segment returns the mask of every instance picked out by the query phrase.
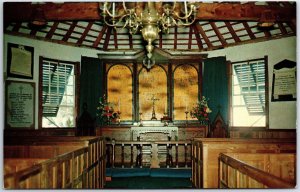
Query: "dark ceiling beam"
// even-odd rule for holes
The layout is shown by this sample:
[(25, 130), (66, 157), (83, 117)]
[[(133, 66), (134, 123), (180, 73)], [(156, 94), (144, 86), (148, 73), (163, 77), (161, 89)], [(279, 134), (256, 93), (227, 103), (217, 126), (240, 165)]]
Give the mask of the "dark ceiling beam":
[(205, 32), (199, 23), (196, 23), (195, 25), (197, 29), (197, 30), (201, 35), (208, 47), (210, 50), (212, 47), (212, 45), (210, 41)]
[(162, 32), (160, 32), (159, 35), (159, 48), (162, 48), (163, 43), (162, 42)]
[(202, 20), (235, 20), (254, 21), (258, 21), (261, 17), (262, 13), (266, 11), (271, 11), (278, 22), (287, 21), (291, 20), (292, 18), (296, 18), (296, 6), (292, 7), (283, 7), (277, 6), (259, 5), (249, 4), (231, 3), (227, 3), (200, 3), (197, 15), (197, 19)]
[(68, 41), (68, 40), (73, 32), (75, 27), (76, 27), (77, 21), (73, 21), (72, 24), (71, 24), (69, 29), (66, 34), (63, 38), (62, 40), (64, 41)]
[[(100, 20), (101, 18), (99, 11), (99, 4), (96, 2), (77, 2), (73, 3), (69, 2), (65, 3), (51, 3), (35, 4), (19, 2), (5, 2), (3, 7), (4, 13), (4, 22), (21, 21), (29, 21), (33, 19), (33, 14), (39, 7), (39, 10), (44, 11), (45, 19), (49, 21), (62, 20)], [(289, 21), (296, 18), (296, 6), (292, 7), (285, 7), (275, 6), (261, 5), (233, 3), (227, 3), (199, 3), (198, 11), (196, 16), (198, 20), (236, 20), (253, 21), (257, 21), (261, 18), (261, 14), (266, 11), (271, 11), (276, 19), (277, 22)]]
[(93, 45), (94, 48), (98, 47), (99, 44), (104, 34), (108, 27), (105, 25), (104, 25), (98, 36)]
[(277, 23), (282, 34), (285, 35), (287, 34), (287, 30), (286, 29), (283, 25), (282, 23)]
[(112, 28), (113, 27), (108, 27), (105, 40), (103, 46), (103, 50), (107, 50), (108, 48), (108, 46), (111, 34)]
[(129, 39), (128, 37), (129, 43), (129, 48), (132, 49), (133, 49), (133, 41), (132, 34), (129, 33)]
[(218, 28), (215, 23), (216, 22), (209, 22), (212, 28), (216, 34), (218, 38), (223, 46), (226, 46), (227, 44), (223, 36)]
[(55, 30), (56, 30), (58, 25), (59, 25), (59, 22), (54, 22), (50, 30), (47, 34), (45, 38), (50, 39), (51, 39), (54, 34)]
[(243, 22), (243, 24), (249, 36), (252, 40), (256, 38), (254, 34), (249, 26), (247, 22)]
[(113, 28), (114, 38), (114, 43), (115, 49), (118, 49), (118, 43), (117, 40), (118, 42), (117, 36), (117, 32), (115, 28)]
[(79, 38), (76, 44), (78, 45), (81, 45), (84, 40), (86, 37), (91, 28), (94, 23), (94, 21), (90, 21), (82, 34), (80, 38), (80, 40)]
[(189, 34), (188, 45), (188, 49), (191, 49), (192, 44), (192, 40), (193, 34), (192, 36), (193, 32), (193, 29), (190, 25), (189, 30)]
[(292, 20), (291, 22), (287, 22), (288, 26), (292, 29), (295, 34), (296, 34), (296, 27), (297, 29), (296, 24), (296, 20)]
[(202, 42), (200, 37), (199, 32), (194, 23), (193, 28), (194, 26), (194, 32), (197, 42), (197, 43), (199, 50), (202, 50), (203, 48)]
[(236, 43), (237, 42), (241, 42), (240, 38), (238, 36), (232, 26), (229, 22), (225, 22), (225, 24), (232, 36)]
[(21, 22), (17, 22), (14, 26), (12, 30), (14, 32), (18, 32), (21, 26)]
[(174, 28), (174, 49), (177, 49), (177, 40), (178, 28), (176, 25)]

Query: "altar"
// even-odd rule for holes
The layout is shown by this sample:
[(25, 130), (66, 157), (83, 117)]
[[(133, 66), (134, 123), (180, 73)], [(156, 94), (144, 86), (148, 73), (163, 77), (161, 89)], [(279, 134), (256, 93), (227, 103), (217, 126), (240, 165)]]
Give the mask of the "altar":
[(164, 124), (158, 121), (144, 121), (142, 126), (137, 125), (130, 128), (131, 136), (131, 141), (135, 141), (141, 134), (154, 133), (162, 133), (167, 135), (170, 139), (171, 140), (176, 141), (174, 140), (178, 140), (178, 127), (170, 125), (168, 126), (164, 126)]

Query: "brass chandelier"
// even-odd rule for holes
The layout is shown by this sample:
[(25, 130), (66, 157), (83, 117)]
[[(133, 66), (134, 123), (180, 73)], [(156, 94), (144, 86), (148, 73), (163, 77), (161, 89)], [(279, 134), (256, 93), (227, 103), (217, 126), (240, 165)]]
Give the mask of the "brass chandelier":
[(145, 41), (147, 41), (146, 49), (147, 51), (147, 57), (144, 58), (143, 63), (149, 70), (155, 63), (155, 61), (151, 60), (152, 54), (154, 47), (151, 43), (158, 38), (158, 34), (162, 31), (168, 33), (170, 27), (177, 26), (179, 27), (184, 26), (189, 26), (195, 21), (196, 17), (197, 6), (195, 2), (150, 2), (152, 1), (144, 2), (103, 2), (99, 3), (99, 7), (104, 21), (106, 25), (117, 28), (117, 27), (128, 28), (131, 35), (140, 31)]

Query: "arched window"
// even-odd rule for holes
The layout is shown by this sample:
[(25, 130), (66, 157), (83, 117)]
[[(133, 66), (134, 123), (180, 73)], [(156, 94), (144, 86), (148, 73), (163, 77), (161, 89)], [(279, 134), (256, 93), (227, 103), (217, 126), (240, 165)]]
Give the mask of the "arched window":
[(107, 76), (107, 97), (109, 102), (114, 104), (114, 107), (115, 111), (120, 111), (121, 113), (121, 120), (127, 120), (131, 121), (133, 118), (133, 109), (132, 88), (132, 73), (130, 69), (126, 66), (125, 65), (117, 64), (118, 65), (113, 65), (109, 70)]
[(153, 102), (152, 97), (154, 97), (155, 101), (155, 113), (157, 120), (161, 120), (160, 119), (166, 111), (167, 109), (167, 76), (165, 71), (161, 66), (157, 65), (156, 65), (149, 71), (148, 71), (144, 68), (142, 68), (139, 74), (139, 107), (140, 111), (138, 112), (142, 113), (142, 119), (145, 120), (151, 120), (152, 116), (153, 106)]
[[(195, 67), (191, 65), (184, 64), (179, 66), (175, 68), (173, 76), (174, 78), (174, 98), (173, 103), (174, 101), (174, 107), (173, 116), (174, 120), (186, 120), (186, 111), (190, 112), (192, 108), (198, 100), (198, 73)], [(191, 119), (190, 114), (188, 114), (188, 119), (190, 120)]]

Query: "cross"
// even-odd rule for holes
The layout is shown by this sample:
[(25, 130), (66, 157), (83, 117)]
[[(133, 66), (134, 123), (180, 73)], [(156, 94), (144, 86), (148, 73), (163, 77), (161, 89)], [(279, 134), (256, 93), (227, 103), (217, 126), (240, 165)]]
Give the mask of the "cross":
[(160, 100), (154, 97), (156, 96), (153, 94), (152, 93), (152, 98), (149, 100), (152, 100), (153, 108), (151, 120), (157, 120), (155, 113), (155, 101), (156, 101)]
[(153, 104), (153, 108), (154, 108), (155, 102), (159, 100), (161, 100), (154, 97), (156, 96), (153, 94), (152, 93), (152, 98), (149, 100), (152, 100)]

